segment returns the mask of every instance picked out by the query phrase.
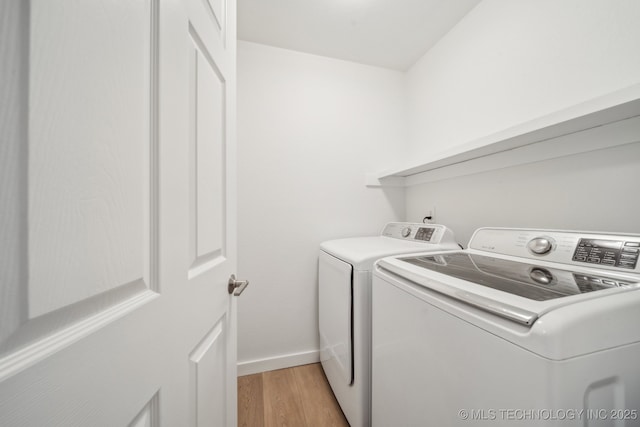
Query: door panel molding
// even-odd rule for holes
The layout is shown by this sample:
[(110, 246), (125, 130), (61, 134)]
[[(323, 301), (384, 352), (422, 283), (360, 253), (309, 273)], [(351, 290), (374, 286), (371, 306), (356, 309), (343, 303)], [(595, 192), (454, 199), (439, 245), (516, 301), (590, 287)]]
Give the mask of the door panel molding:
[[(153, 74), (150, 60), (153, 36), (151, 31), (152, 1), (128, 3), (103, 9), (101, 13), (96, 13), (90, 1), (61, 3), (35, 2), (31, 4), (29, 107), (28, 222), (29, 267), (28, 318), (34, 318), (141, 278), (150, 283), (151, 221), (150, 190), (154, 183), (150, 172), (152, 139), (150, 130)], [(129, 14), (117, 27), (112, 24), (122, 11)], [(104, 61), (103, 56), (114, 57), (119, 61)]]
[(227, 366), (226, 345), (228, 339), (226, 335), (227, 327), (227, 317), (225, 313), (206, 334), (189, 355), (190, 375), (190, 407), (192, 426), (211, 425), (225, 425), (227, 418), (226, 409), (227, 405), (226, 387), (226, 370)]
[(150, 176), (149, 201), (149, 245), (149, 289), (160, 294), (159, 272), (160, 264), (159, 258), (160, 232), (159, 216), (160, 206), (159, 196), (160, 192), (160, 152), (159, 136), (160, 132), (160, 80), (159, 76), (160, 68), (160, 0), (150, 0), (150, 103), (149, 107), (150, 111), (149, 131), (150, 141), (150, 166), (149, 170)]
[(143, 408), (129, 425), (129, 427), (160, 427), (159, 413), (160, 415), (160, 407), (159, 392), (156, 392), (153, 397), (149, 400)]
[[(109, 324), (138, 309), (159, 296), (138, 281), (107, 293), (112, 294), (118, 294), (120, 300), (104, 308), (104, 299), (107, 295), (99, 295), (82, 303), (45, 315), (26, 323), (15, 336), (9, 339), (0, 349), (3, 355), (0, 359), (0, 382), (14, 375), (85, 337), (90, 335)], [(93, 312), (93, 314), (82, 318), (82, 313)]]
[(215, 58), (215, 61), (211, 60), (210, 62), (215, 63), (222, 76), (227, 75), (228, 71), (234, 69), (233, 64), (229, 62), (230, 56), (226, 54), (230, 44), (226, 36), (230, 26), (226, 17), (229, 13), (227, 0), (223, 0), (221, 6), (223, 18), (222, 17), (219, 24), (215, 22), (213, 7), (208, 0), (187, 0), (187, 6), (189, 13), (189, 34), (196, 34), (199, 40), (206, 40), (206, 43), (201, 43), (204, 47), (206, 44), (209, 55), (208, 59)]
[(192, 261), (188, 273), (188, 278), (192, 279), (219, 265), (226, 260), (227, 198), (226, 165), (227, 151), (226, 130), (227, 112), (226, 81), (208, 49), (200, 38), (195, 27), (190, 25), (189, 34), (193, 47), (193, 51), (190, 57), (190, 175), (189, 181), (190, 205), (190, 231), (189, 256)]
[(224, 43), (225, 36), (226, 24), (226, 0), (203, 0), (205, 3), (209, 12), (210, 12), (210, 16), (214, 24), (220, 33)]
[(0, 159), (0, 206), (2, 206), (2, 218), (0, 228), (0, 344), (27, 320), (27, 289), (24, 285), (28, 276), (27, 249), (27, 240), (28, 227), (26, 213), (28, 209), (27, 201), (28, 183), (28, 120), (27, 116), (29, 92), (29, 3), (21, 0), (0, 1), (0, 16), (4, 17), (5, 24), (0, 25), (0, 53), (3, 63), (3, 69), (0, 81), (0, 140), (2, 144)]
[[(29, 214), (22, 220), (25, 229), (19, 232), (20, 238), (13, 253), (18, 259), (14, 264), (25, 267), (24, 274), (12, 274), (12, 282), (4, 285), (17, 290), (15, 303), (3, 308), (3, 316), (9, 321), (0, 329), (0, 382), (144, 305), (159, 296), (159, 119), (159, 0), (148, 0), (145, 11), (139, 15), (141, 27), (147, 29), (149, 33), (139, 32), (138, 46), (146, 45), (148, 63), (144, 67), (148, 84), (148, 104), (144, 107), (147, 111), (148, 127), (144, 141), (133, 141), (140, 144), (139, 182), (142, 204), (132, 211), (122, 208), (121, 200), (110, 198), (130, 175), (118, 175), (120, 163), (117, 156), (106, 147), (109, 140), (124, 136), (117, 131), (95, 135), (96, 140), (104, 139), (104, 155), (114, 157), (106, 164), (94, 159), (96, 165), (108, 164), (112, 169), (95, 172), (96, 181), (78, 184), (75, 194), (66, 195), (67, 186), (54, 187), (56, 192), (47, 194), (48, 200), (41, 200), (42, 188), (50, 184), (49, 174), (56, 179), (60, 177), (45, 145), (56, 143), (48, 140), (47, 129), (57, 130), (55, 120), (46, 116), (47, 109), (59, 114), (49, 101), (61, 88), (52, 87), (51, 93), (38, 88), (49, 88), (55, 81), (41, 81), (33, 79), (17, 86), (25, 104), (35, 100), (36, 129), (17, 134), (25, 150), (15, 154), (16, 164), (25, 163), (18, 187), (23, 188), (24, 209)], [(121, 273), (106, 273), (99, 284), (89, 284), (92, 278), (75, 269), (73, 263), (79, 263), (82, 252), (68, 253), (57, 249), (64, 236), (49, 232), (51, 228), (74, 229), (73, 215), (81, 215), (80, 208), (90, 206), (83, 220), (99, 224), (101, 220), (110, 219), (115, 205), (126, 218), (127, 226), (140, 229), (141, 238), (138, 244), (140, 264), (132, 278), (121, 285), (107, 278), (123, 277)], [(48, 22), (34, 40), (17, 40), (23, 46), (22, 55), (32, 57), (37, 54), (46, 58), (30, 64), (24, 59), (15, 58), (19, 66), (25, 66), (29, 71), (18, 75), (49, 79), (51, 74), (39, 71), (55, 60), (59, 47), (51, 54), (46, 36), (49, 24), (44, 13), (23, 7), (23, 18), (29, 23), (22, 28), (30, 29), (29, 12), (35, 15), (36, 22)], [(101, 228), (93, 225), (94, 236), (116, 251), (120, 242), (114, 241), (108, 227)], [(47, 217), (48, 212), (73, 203), (78, 210), (70, 215), (61, 212), (50, 224)], [(77, 172), (69, 170), (60, 182), (73, 184), (74, 172), (79, 178), (87, 166)], [(63, 275), (48, 274), (51, 268), (62, 262), (67, 262)], [(65, 93), (65, 100), (77, 110), (83, 101)], [(40, 155), (27, 148), (31, 143), (30, 137), (39, 138)], [(74, 18), (75, 9), (68, 5), (60, 11), (60, 16)], [(86, 252), (90, 254), (95, 242), (77, 232), (86, 244)], [(101, 268), (117, 271), (122, 265), (105, 263)], [(70, 282), (79, 291), (69, 300)], [(84, 46), (82, 42), (70, 41), (72, 47)], [(26, 244), (26, 235), (38, 233)], [(87, 24), (78, 20), (78, 28), (85, 28)], [(58, 138), (63, 138), (67, 130), (61, 129)], [(138, 209), (143, 214), (136, 219), (134, 214)], [(66, 291), (65, 300), (58, 296)], [(28, 173), (37, 177), (33, 182)], [(119, 229), (120, 236), (128, 235)], [(31, 246), (36, 247), (35, 258)], [(43, 259), (46, 264), (37, 266)], [(39, 89), (39, 94), (29, 93)], [(37, 279), (32, 276), (35, 268)], [(35, 125), (22, 123), (26, 127)]]

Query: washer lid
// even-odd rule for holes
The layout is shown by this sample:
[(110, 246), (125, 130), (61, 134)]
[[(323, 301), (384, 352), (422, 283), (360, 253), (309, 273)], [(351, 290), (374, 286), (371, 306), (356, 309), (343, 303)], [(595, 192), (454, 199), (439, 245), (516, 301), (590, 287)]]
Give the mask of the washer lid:
[(604, 275), (597, 275), (578, 273), (558, 268), (542, 267), (538, 265), (524, 262), (520, 262), (471, 253), (456, 252), (450, 254), (426, 255), (415, 257), (402, 257), (403, 261), (423, 268), (443, 273), (461, 279), (536, 301), (544, 301), (601, 290), (632, 285), (626, 281)]
[(483, 255), (467, 251), (457, 251), (446, 253), (413, 255), (406, 257), (388, 258), (380, 261), (379, 266), (411, 281), (468, 304), (508, 319), (530, 326), (542, 315), (556, 308), (584, 300), (619, 292), (640, 288), (639, 278), (634, 275), (627, 276), (594, 269), (570, 270), (562, 268), (566, 266), (543, 263), (524, 262), (506, 258)]
[(352, 265), (357, 270), (371, 270), (374, 262), (379, 259), (388, 256), (410, 253), (433, 251), (454, 250), (459, 248), (453, 240), (435, 244), (422, 241), (402, 240), (384, 236), (349, 238), (334, 240), (323, 242), (320, 246), (321, 250), (338, 258)]

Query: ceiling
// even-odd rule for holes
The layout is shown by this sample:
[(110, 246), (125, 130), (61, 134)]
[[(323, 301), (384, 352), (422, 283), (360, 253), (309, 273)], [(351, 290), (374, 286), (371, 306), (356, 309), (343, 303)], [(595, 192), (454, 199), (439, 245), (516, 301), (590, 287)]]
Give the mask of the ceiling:
[(481, 0), (238, 0), (238, 39), (351, 61), (399, 70), (407, 70), (447, 32), (461, 20)]

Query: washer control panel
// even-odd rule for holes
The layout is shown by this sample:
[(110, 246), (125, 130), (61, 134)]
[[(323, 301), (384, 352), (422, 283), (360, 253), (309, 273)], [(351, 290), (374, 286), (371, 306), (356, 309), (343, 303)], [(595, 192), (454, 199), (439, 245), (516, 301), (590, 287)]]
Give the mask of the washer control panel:
[(572, 264), (577, 266), (592, 267), (623, 272), (629, 272), (640, 273), (640, 234), (613, 234), (593, 232), (555, 230), (498, 228), (489, 227), (476, 230), (469, 243), (469, 249), (498, 254), (520, 257), (528, 259), (555, 263)]
[(591, 239), (581, 238), (574, 252), (572, 260), (575, 261), (593, 264), (598, 264), (630, 269), (635, 269), (638, 260), (640, 249), (640, 242), (633, 242), (613, 240)]

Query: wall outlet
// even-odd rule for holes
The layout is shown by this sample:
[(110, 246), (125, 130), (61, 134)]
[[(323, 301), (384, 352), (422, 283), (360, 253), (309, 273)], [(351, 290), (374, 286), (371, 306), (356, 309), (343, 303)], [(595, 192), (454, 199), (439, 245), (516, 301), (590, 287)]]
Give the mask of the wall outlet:
[(427, 212), (423, 220), (423, 222), (427, 223), (432, 224), (436, 223), (436, 211), (435, 207), (431, 207)]

